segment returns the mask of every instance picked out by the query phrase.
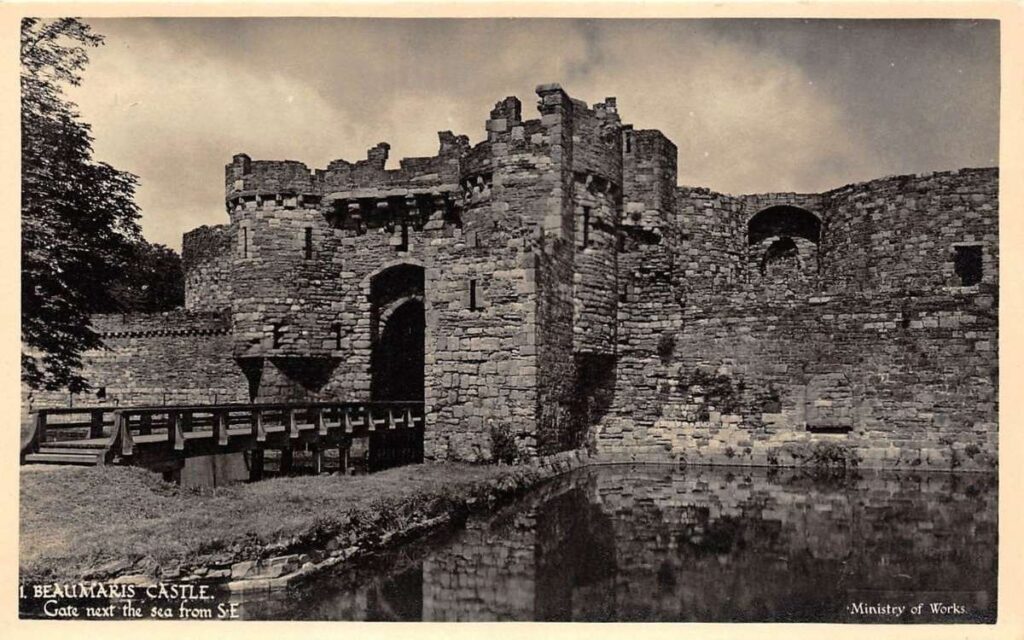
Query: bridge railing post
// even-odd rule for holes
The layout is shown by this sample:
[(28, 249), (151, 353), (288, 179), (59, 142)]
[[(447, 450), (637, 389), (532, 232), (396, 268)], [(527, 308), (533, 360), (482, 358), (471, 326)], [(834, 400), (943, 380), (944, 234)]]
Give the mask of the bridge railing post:
[(213, 419), (214, 427), (214, 435), (219, 446), (226, 447), (228, 443), (228, 412), (222, 408), (214, 411)]
[(349, 464), (349, 448), (343, 445), (338, 447), (339, 461), (339, 472), (343, 475), (347, 475)]
[(314, 474), (319, 475), (323, 472), (323, 460), (324, 462), (323, 449), (319, 446), (314, 446), (313, 451), (313, 464)]
[(264, 455), (264, 449), (257, 447), (251, 450), (249, 458), (250, 462), (249, 477), (250, 481), (257, 481), (263, 479)]
[(115, 413), (115, 429), (119, 435), (121, 443), (121, 455), (126, 457), (134, 455), (134, 440), (129, 427), (129, 415), (118, 409)]
[(254, 408), (252, 415), (252, 427), (253, 435), (256, 441), (261, 443), (266, 441), (266, 430), (263, 419), (263, 414), (261, 408)]
[(169, 415), (168, 436), (173, 450), (178, 451), (184, 451), (185, 445), (183, 427), (183, 412), (179, 411), (172, 411)]
[(91, 418), (89, 434), (89, 439), (95, 439), (103, 437), (103, 426), (105, 409), (95, 409), (91, 411)]
[(45, 445), (47, 440), (48, 413), (44, 410), (39, 410), (36, 416), (36, 431), (37, 441), (39, 445)]
[(328, 431), (323, 409), (319, 407), (313, 408), (313, 422), (318, 436), (323, 437), (327, 436)]

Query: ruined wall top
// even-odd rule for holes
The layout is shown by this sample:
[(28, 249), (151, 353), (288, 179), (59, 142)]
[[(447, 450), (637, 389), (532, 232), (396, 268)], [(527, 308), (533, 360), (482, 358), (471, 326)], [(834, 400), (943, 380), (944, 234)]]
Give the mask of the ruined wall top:
[(439, 148), (436, 156), (402, 158), (397, 169), (385, 169), (391, 146), (384, 141), (369, 149), (366, 159), (353, 162), (343, 159), (334, 160), (324, 169), (311, 169), (302, 162), (286, 160), (254, 160), (246, 154), (237, 154), (225, 168), (225, 194), (228, 201), (258, 195), (306, 195), (323, 196), (356, 189), (405, 187), (419, 189), (442, 185), (456, 185), (462, 177), (485, 169), (494, 144), (536, 144), (546, 128), (564, 116), (570, 120), (577, 132), (575, 170), (594, 174), (619, 183), (618, 175), (621, 171), (621, 127), (616, 98), (610, 97), (592, 106), (571, 97), (557, 84), (542, 84), (537, 87), (539, 118), (523, 121), (522, 102), (515, 96), (506, 97), (495, 104), (485, 124), (486, 139), (472, 148), (467, 136), (445, 131), (438, 132)]
[(439, 150), (437, 156), (402, 158), (397, 169), (385, 169), (390, 149), (389, 143), (382, 142), (367, 150), (367, 159), (354, 162), (338, 159), (329, 163), (326, 169), (311, 170), (304, 163), (296, 161), (255, 161), (245, 154), (235, 155), (231, 163), (225, 166), (225, 194), (228, 201), (241, 197), (256, 195), (326, 195), (336, 191), (375, 187), (424, 186), (457, 183), (459, 174), (459, 160), (469, 148), (468, 136), (454, 134), (450, 131), (438, 132)]

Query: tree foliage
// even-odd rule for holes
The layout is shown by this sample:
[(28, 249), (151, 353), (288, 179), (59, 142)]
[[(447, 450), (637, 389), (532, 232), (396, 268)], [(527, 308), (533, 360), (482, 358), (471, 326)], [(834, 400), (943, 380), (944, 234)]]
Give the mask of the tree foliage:
[(22, 272), (22, 378), (32, 388), (84, 390), (88, 385), (80, 373), (82, 351), (100, 346), (100, 340), (89, 324), (89, 314), (118, 307), (111, 285), (131, 262), (135, 245), (141, 241), (138, 209), (134, 201), (137, 177), (92, 159), (92, 139), (89, 125), (81, 121), (76, 107), (62, 92), (67, 85), (79, 85), (89, 49), (102, 43), (102, 37), (75, 18), (47, 21), (24, 19), (21, 32)]
[(127, 267), (111, 287), (111, 296), (115, 305), (106, 310), (112, 312), (136, 312), (149, 313), (171, 310), (184, 304), (184, 278), (181, 258), (174, 250), (164, 245), (141, 241), (133, 246)]

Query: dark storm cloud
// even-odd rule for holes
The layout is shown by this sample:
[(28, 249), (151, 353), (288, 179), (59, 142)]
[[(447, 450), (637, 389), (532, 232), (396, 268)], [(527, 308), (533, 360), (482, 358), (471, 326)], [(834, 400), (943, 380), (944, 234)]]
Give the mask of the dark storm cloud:
[(680, 182), (735, 193), (776, 190), (816, 191), (887, 174), (996, 164), (998, 137), (998, 25), (992, 22), (892, 21), (711, 20), (647, 21), (557, 20), (123, 19), (92, 21), (108, 44), (94, 53), (82, 87), (72, 93), (94, 130), (98, 157), (140, 175), (144, 231), (151, 240), (180, 247), (181, 232), (199, 225), (224, 223), (222, 171), (232, 154), (244, 151), (259, 159), (295, 159), (320, 168), (333, 158), (360, 159), (375, 142), (390, 141), (393, 157), (434, 154), (437, 130), (450, 129), (479, 141), (490, 106), (505, 95), (518, 95), (532, 116), (535, 84), (558, 81), (574, 96), (592, 102), (615, 95), (624, 119), (642, 128), (661, 128), (680, 148)]

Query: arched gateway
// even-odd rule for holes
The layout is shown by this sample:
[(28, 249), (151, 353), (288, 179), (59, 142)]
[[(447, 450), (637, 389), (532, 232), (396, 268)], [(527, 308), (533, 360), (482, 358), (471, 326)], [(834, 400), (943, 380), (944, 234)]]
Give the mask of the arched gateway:
[[(371, 401), (403, 401), (422, 402), (424, 398), (424, 333), (425, 329), (424, 288), (425, 273), (422, 266), (408, 263), (400, 263), (385, 268), (371, 277), (369, 290), (371, 330)], [(382, 468), (410, 462), (421, 462), (423, 458), (423, 430), (403, 430), (392, 433), (385, 431), (372, 434), (370, 440), (370, 468)]]

